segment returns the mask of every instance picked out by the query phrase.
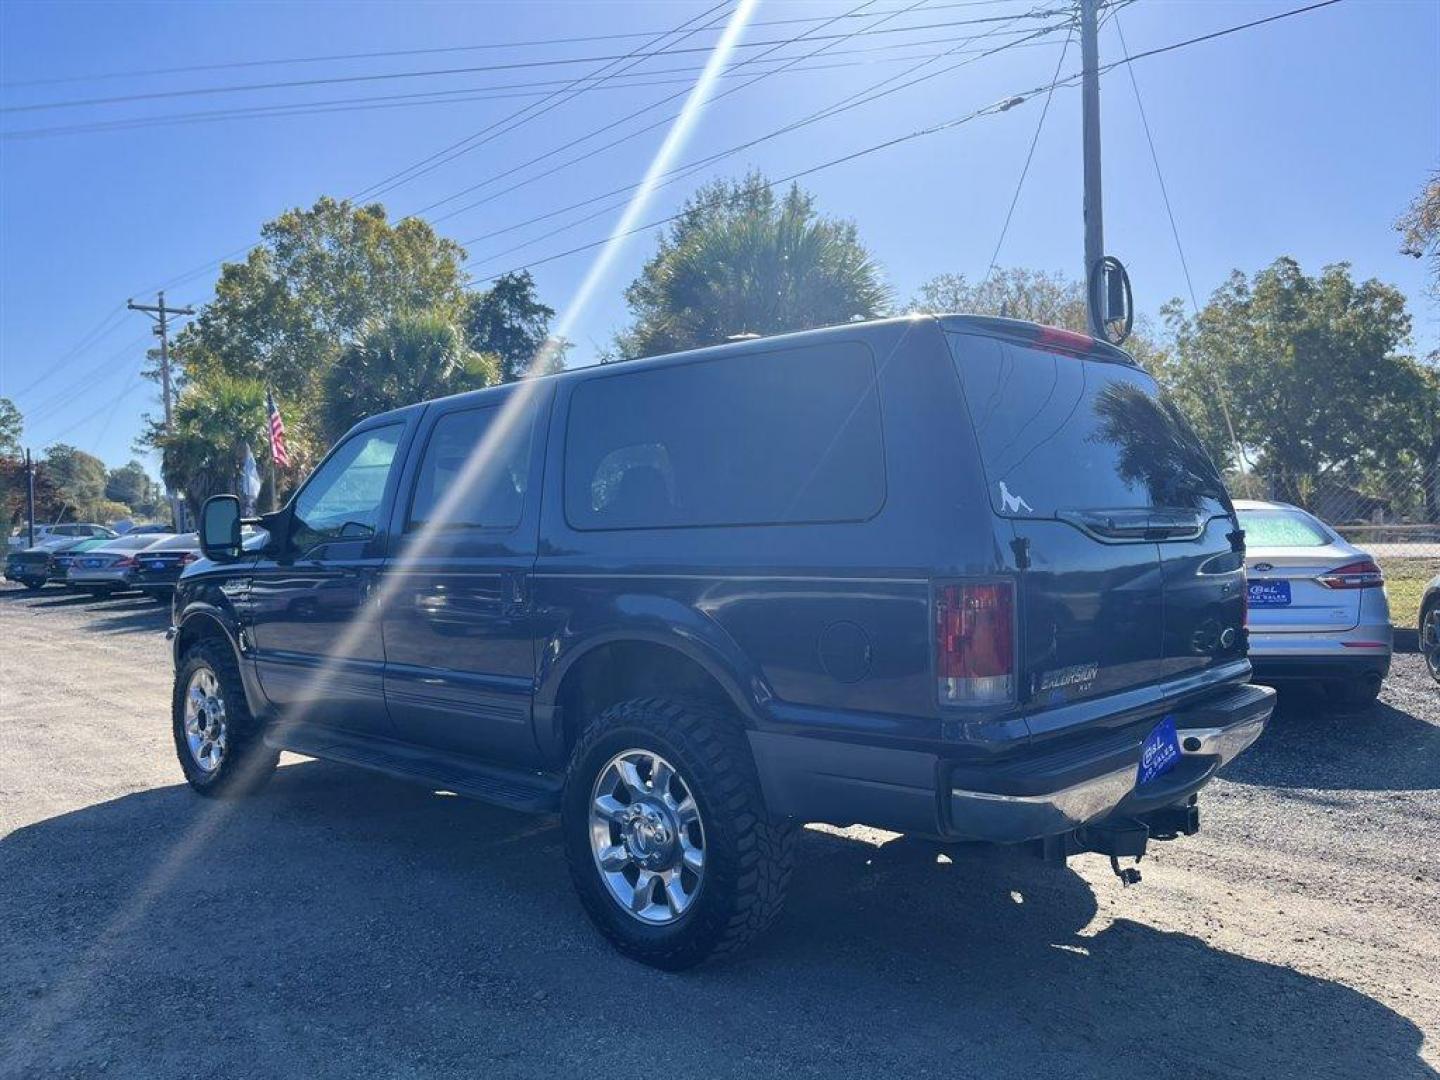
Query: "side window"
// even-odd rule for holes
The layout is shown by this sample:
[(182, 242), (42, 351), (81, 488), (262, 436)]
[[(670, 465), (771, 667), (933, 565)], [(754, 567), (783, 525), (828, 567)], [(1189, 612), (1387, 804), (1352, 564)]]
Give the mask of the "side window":
[(534, 414), (533, 408), (516, 413), (502, 404), (448, 413), (435, 422), (417, 476), (405, 532), (431, 527), (443, 529), (510, 529), (520, 524), (529, 480)]
[(372, 534), (379, 525), (386, 486), (405, 425), (396, 423), (358, 433), (344, 442), (310, 478), (295, 499), (294, 506), (298, 541), (302, 546), (329, 539), (349, 538), (360, 539)]
[(592, 530), (863, 521), (879, 511), (885, 497), (885, 463), (874, 359), (863, 343), (845, 342), (739, 355), (618, 374), (595, 375), (575, 388), (566, 435), (565, 510), (571, 527)]

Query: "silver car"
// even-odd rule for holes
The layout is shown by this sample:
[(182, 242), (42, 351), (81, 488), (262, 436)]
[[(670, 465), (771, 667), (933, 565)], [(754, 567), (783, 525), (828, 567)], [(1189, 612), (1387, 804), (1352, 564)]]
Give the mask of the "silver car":
[(135, 587), (138, 567), (134, 554), (166, 538), (152, 534), (131, 535), (127, 534), (82, 554), (71, 563), (68, 578), (68, 585), (83, 591), (107, 593)]
[(1392, 664), (1392, 625), (1381, 569), (1370, 554), (1352, 545), (1307, 511), (1284, 503), (1236, 500), (1234, 505), (1245, 536), (1249, 610), (1250, 658), (1257, 679), (1264, 681), (1302, 680), (1327, 684), (1345, 706), (1360, 707), (1374, 700)]
[(1440, 573), (1427, 584), (1422, 596), (1418, 626), (1419, 632), (1419, 644), (1430, 674), (1436, 681), (1440, 683)]

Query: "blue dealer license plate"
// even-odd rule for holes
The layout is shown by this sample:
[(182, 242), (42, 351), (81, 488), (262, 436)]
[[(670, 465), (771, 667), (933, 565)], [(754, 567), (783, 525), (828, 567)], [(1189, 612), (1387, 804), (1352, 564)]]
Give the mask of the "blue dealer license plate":
[(1174, 717), (1166, 717), (1150, 731), (1142, 744), (1137, 777), (1137, 786), (1142, 786), (1169, 772), (1180, 759), (1181, 754)]
[(1252, 608), (1289, 606), (1291, 602), (1291, 583), (1287, 580), (1271, 580), (1269, 581), (1252, 581), (1248, 583), (1248, 604)]

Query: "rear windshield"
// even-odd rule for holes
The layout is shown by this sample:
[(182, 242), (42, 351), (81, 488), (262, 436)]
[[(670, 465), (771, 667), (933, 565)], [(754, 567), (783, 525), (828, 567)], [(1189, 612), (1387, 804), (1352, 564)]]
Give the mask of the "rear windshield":
[(1226, 494), (1207, 452), (1179, 412), (1161, 396), (1154, 379), (1140, 369), (1116, 363), (1074, 357), (976, 335), (949, 334), (950, 343), (997, 514), (1018, 517), (1051, 517), (1061, 510), (1180, 508), (1226, 513)]
[(1237, 515), (1240, 525), (1246, 535), (1246, 547), (1317, 547), (1330, 545), (1332, 539), (1319, 524), (1303, 512), (1294, 510), (1251, 510), (1239, 509)]

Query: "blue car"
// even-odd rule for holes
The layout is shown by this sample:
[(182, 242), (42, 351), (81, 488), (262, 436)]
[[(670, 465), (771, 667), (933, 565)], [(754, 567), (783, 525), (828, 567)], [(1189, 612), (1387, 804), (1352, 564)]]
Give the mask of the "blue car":
[(173, 604), (173, 734), (184, 777), (202, 795), (249, 791), (269, 775), (281, 749), (351, 764), (519, 810), (559, 814), (572, 878), (590, 919), (624, 953), (659, 968), (681, 969), (740, 948), (777, 916), (802, 823), (861, 824), (958, 843), (1020, 846), (1053, 860), (1099, 852), (1128, 883), (1147, 845), (1198, 830), (1197, 792), (1262, 732), (1275, 694), (1248, 681), (1243, 535), (1220, 479), (1192, 430), (1129, 355), (1081, 334), (1002, 319), (927, 316), (851, 325), (573, 371), (412, 406), (366, 419), (341, 439), (283, 510), (257, 520), (264, 540), (248, 544), (234, 496), (212, 498), (202, 511), (202, 559), (183, 570)]

